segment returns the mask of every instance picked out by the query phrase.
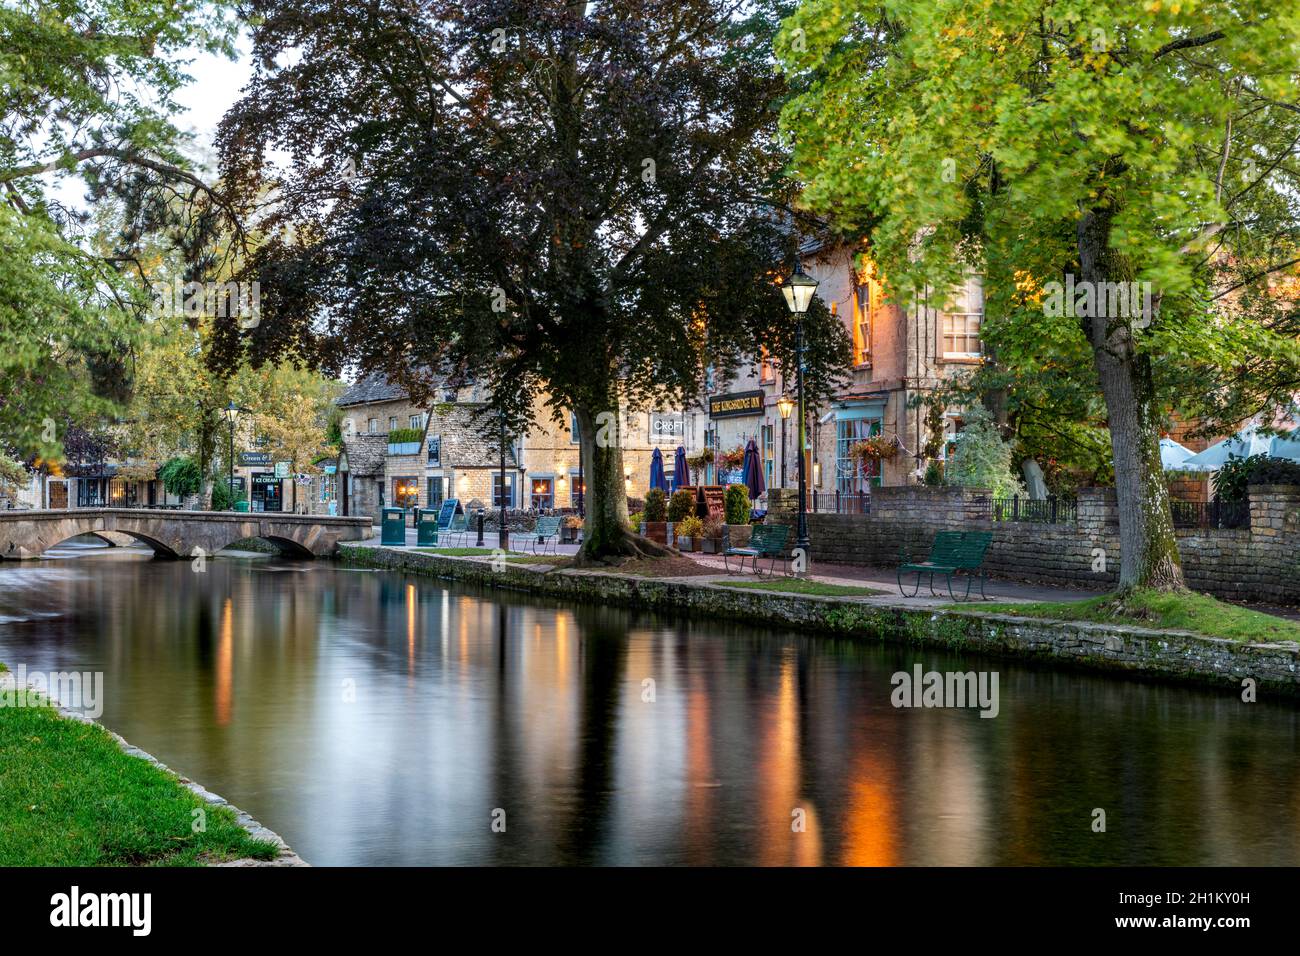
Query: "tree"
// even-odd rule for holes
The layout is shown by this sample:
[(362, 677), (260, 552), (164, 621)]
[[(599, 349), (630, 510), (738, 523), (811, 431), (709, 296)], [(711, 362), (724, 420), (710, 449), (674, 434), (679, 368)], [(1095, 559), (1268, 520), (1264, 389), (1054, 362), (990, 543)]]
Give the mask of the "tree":
[[(870, 230), (872, 254), (905, 295), (926, 286), (950, 287), (966, 267), (984, 268), (993, 280), (987, 311), (1026, 347), (1086, 349), (1105, 407), (1119, 505), (1122, 587), (1182, 588), (1182, 575), (1158, 449), (1166, 395), (1184, 406), (1224, 404), (1187, 395), (1189, 378), (1198, 374), (1214, 395), (1255, 364), (1270, 363), (1295, 381), (1295, 321), (1285, 322), (1286, 303), (1274, 300), (1267, 322), (1245, 314), (1227, 297), (1232, 288), (1258, 290), (1264, 277), (1295, 259), (1298, 213), (1294, 156), (1300, 128), (1295, 61), (1300, 19), (1261, 0), (1175, 4), (1118, 0), (1090, 3), (1013, 0), (992, 5), (974, 0), (891, 0), (882, 7), (859, 0), (808, 0), (785, 26), (777, 48), (802, 89), (783, 114), (810, 207)], [(1130, 282), (1150, 283), (1152, 310), (1093, 306), (1099, 292)], [(1068, 277), (1094, 294), (1079, 312), (1052, 315), (1048, 284)]]
[[(219, 196), (197, 176), (181, 151), (182, 137), (168, 119), (177, 107), (172, 95), (187, 78), (181, 69), (183, 50), (229, 51), (233, 27), (224, 1), (180, 4), (168, 0), (21, 0), (0, 7), (0, 284), (0, 433), (21, 452), (56, 458), (60, 437), (53, 425), (69, 414), (75, 419), (109, 415), (129, 396), (131, 348), (146, 301), (139, 284), (129, 281), (144, 242), (161, 233), (198, 251), (206, 245), (199, 237), (218, 224)], [(124, 210), (125, 224), (106, 247), (97, 246), (87, 231), (95, 210), (112, 203)], [(52, 178), (76, 174), (87, 184), (90, 213), (64, 206), (49, 189)], [(192, 278), (199, 278), (212, 262), (197, 254), (190, 262)]]
[(1012, 448), (1001, 437), (998, 426), (990, 412), (981, 405), (976, 405), (964, 412), (964, 428), (956, 435), (954, 451), (944, 470), (944, 477), (947, 484), (989, 489), (994, 497), (1003, 498), (1023, 494), (1023, 487), (1012, 471)]
[[(248, 354), (257, 361), (295, 355), (335, 372), (347, 363), (387, 373), (421, 400), (436, 375), (483, 380), (494, 397), (483, 429), (495, 431), (497, 413), (517, 432), (535, 397), (544, 392), (555, 414), (572, 408), (579, 424), (588, 486), (585, 557), (660, 551), (627, 531), (619, 407), (663, 407), (699, 396), (709, 366), (720, 380), (765, 347), (792, 370), (793, 326), (775, 282), (792, 264), (799, 237), (773, 133), (783, 85), (772, 69), (770, 46), (783, 7), (771, 0), (639, 0), (594, 4), (572, 0), (375, 0), (360, 7), (342, 0), (255, 0), (254, 56), (259, 67), (246, 95), (226, 117), (219, 135), (224, 182), (244, 209), (273, 195), (262, 223), (271, 238), (251, 255), (244, 277), (262, 282), (262, 323), (254, 331), (223, 324), (218, 358), (231, 367)], [(806, 319), (809, 394), (826, 394), (850, 358), (843, 327), (819, 304)], [(272, 170), (265, 158), (277, 149), (290, 155), (289, 168)]]

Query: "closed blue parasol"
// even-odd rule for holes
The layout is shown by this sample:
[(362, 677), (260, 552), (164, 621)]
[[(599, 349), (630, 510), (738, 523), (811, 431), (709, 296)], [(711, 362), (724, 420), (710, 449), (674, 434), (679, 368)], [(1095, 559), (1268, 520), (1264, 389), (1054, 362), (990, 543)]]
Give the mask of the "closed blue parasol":
[(669, 489), (664, 470), (664, 464), (662, 454), (658, 447), (653, 450), (650, 468), (650, 489), (658, 488), (666, 492)]
[(674, 462), (674, 488), (688, 487), (691, 483), (691, 479), (687, 462), (686, 453), (684, 447), (679, 445), (676, 450)]
[(765, 484), (762, 465), (757, 446), (752, 437), (747, 443), (745, 447), (743, 467), (743, 478), (751, 499), (756, 499), (765, 493)]

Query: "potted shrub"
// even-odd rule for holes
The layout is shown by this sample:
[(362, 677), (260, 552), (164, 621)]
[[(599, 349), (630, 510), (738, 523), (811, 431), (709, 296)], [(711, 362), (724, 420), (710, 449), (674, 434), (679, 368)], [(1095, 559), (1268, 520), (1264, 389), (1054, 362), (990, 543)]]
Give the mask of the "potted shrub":
[(699, 550), (700, 539), (704, 532), (704, 523), (698, 516), (690, 515), (674, 524), (676, 535), (676, 546), (682, 551), (694, 551)]
[(720, 554), (724, 549), (724, 533), (726, 525), (720, 518), (713, 516), (703, 522), (701, 543), (703, 552), (711, 554)]
[(579, 515), (568, 515), (563, 520), (561, 527), (561, 541), (565, 543), (574, 543), (583, 527), (584, 521)]
[(651, 540), (663, 545), (668, 544), (667, 533), (667, 497), (663, 489), (655, 488), (647, 492), (644, 509), (642, 515), (645, 525), (643, 533)]
[(673, 536), (683, 533), (675, 527), (678, 523), (695, 514), (696, 504), (695, 493), (685, 490), (678, 490), (672, 494), (668, 501), (666, 511), (666, 519), (669, 526), (673, 526)]
[(388, 455), (413, 455), (418, 454), (424, 438), (424, 430), (417, 428), (399, 428), (390, 430), (388, 434)]
[(750, 525), (751, 507), (748, 489), (744, 484), (733, 483), (727, 486), (724, 498), (724, 512), (728, 541), (732, 546), (743, 547), (748, 543), (752, 529)]

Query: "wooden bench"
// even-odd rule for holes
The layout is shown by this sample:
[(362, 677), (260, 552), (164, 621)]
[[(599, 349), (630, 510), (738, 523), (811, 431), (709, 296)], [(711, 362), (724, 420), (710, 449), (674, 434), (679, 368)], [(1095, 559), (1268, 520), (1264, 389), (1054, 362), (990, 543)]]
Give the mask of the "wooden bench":
[[(564, 519), (558, 516), (539, 517), (533, 530), (532, 549), (534, 554), (540, 553), (545, 554), (548, 543), (551, 549), (551, 553), (555, 553), (561, 526)], [(540, 544), (542, 551), (537, 551)]]
[(743, 573), (745, 557), (751, 558), (751, 566), (755, 573), (761, 573), (756, 562), (761, 558), (770, 558), (769, 573), (774, 574), (775, 561), (779, 558), (787, 562), (786, 545), (790, 530), (790, 526), (762, 524), (754, 526), (749, 543), (746, 547), (729, 547), (724, 550), (724, 567), (730, 574), (729, 557), (739, 557), (739, 571)]
[[(992, 531), (943, 531), (936, 534), (927, 560), (913, 564), (905, 550), (897, 573), (898, 585), (903, 596), (914, 597), (919, 591), (923, 574), (929, 576), (929, 586), (933, 596), (939, 597), (934, 588), (934, 576), (939, 573), (946, 578), (951, 599), (957, 602), (952, 586), (952, 575), (963, 571), (967, 579), (967, 589), (963, 600), (970, 599), (973, 582), (979, 578), (981, 599), (988, 599), (984, 592), (986, 577), (982, 565), (992, 538)], [(910, 595), (906, 593), (903, 582), (903, 573), (917, 572), (916, 586)]]

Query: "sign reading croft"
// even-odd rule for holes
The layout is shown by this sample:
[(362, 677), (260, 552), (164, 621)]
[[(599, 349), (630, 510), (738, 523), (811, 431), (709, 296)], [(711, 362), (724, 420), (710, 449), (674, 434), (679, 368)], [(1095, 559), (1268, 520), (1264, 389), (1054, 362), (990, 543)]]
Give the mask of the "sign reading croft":
[(752, 415), (761, 415), (764, 408), (764, 393), (761, 389), (709, 397), (709, 413), (711, 418), (719, 418)]

